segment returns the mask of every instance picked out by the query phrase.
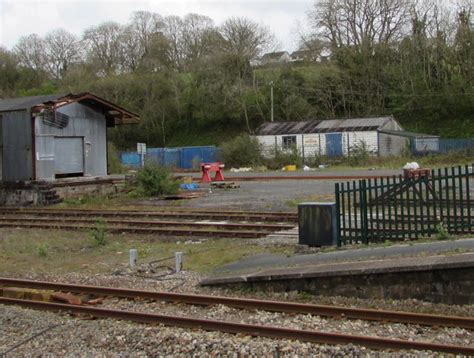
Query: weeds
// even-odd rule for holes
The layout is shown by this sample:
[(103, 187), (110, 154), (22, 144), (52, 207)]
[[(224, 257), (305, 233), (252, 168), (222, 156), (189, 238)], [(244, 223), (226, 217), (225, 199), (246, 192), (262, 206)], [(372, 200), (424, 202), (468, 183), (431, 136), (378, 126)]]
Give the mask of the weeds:
[(38, 256), (44, 258), (48, 256), (48, 245), (46, 244), (41, 244), (37, 246), (37, 252)]
[(93, 241), (94, 246), (105, 246), (107, 243), (106, 232), (106, 228), (105, 221), (102, 219), (98, 219), (96, 222), (95, 228), (91, 229), (90, 235)]
[(450, 234), (447, 228), (442, 221), (437, 225), (436, 230), (436, 234), (435, 236), (437, 240), (449, 240), (453, 238)]
[(238, 167), (247, 166), (252, 166), (261, 165), (263, 161), (260, 144), (256, 138), (246, 134), (242, 134), (221, 145), (223, 161), (227, 164), (225, 165)]

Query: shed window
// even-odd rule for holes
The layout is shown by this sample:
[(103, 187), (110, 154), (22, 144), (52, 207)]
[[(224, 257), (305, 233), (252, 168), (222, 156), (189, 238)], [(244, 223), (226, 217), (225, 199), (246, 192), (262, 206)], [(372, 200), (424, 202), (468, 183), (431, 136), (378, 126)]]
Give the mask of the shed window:
[(285, 150), (290, 150), (296, 148), (297, 145), (296, 140), (296, 136), (283, 136), (282, 139), (282, 148)]

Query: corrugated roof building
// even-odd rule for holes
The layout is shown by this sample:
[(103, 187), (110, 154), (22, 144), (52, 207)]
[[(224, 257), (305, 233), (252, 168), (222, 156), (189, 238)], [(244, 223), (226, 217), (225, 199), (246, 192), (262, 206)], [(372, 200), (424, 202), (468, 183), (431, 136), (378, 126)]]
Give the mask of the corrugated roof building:
[(53, 179), (60, 177), (75, 176), (99, 176), (107, 174), (107, 127), (112, 127), (120, 124), (137, 123), (139, 119), (138, 115), (95, 95), (88, 93), (78, 94), (61, 94), (4, 99), (0, 99), (0, 180), (7, 182)]
[[(272, 156), (276, 150), (289, 151), (296, 149), (304, 159), (313, 156), (327, 156), (331, 157), (348, 156), (362, 148), (375, 155), (387, 156), (394, 155), (399, 155), (410, 146), (410, 138), (398, 135), (403, 132), (403, 127), (392, 117), (387, 117), (319, 120), (296, 122), (268, 122), (261, 125), (256, 132), (256, 137), (261, 144), (264, 155)], [(414, 134), (418, 136), (424, 135)]]

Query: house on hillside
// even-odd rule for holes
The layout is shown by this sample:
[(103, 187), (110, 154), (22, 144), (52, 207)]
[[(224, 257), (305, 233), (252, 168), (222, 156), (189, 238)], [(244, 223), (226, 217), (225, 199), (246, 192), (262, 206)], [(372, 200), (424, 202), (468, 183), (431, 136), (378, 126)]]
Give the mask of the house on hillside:
[(291, 58), (291, 62), (316, 62), (317, 58), (317, 56), (315, 52), (308, 50), (299, 50), (291, 53), (290, 58)]
[[(261, 125), (256, 132), (256, 137), (261, 145), (263, 154), (268, 157), (274, 155), (276, 149), (286, 151), (297, 150), (303, 158), (326, 155), (330, 157), (349, 156), (357, 150), (363, 149), (375, 155), (385, 156), (398, 155), (409, 149), (411, 138), (402, 135), (403, 129), (396, 119), (389, 117), (319, 120), (296, 122), (268, 122)], [(425, 135), (412, 133), (420, 138)]]
[(0, 99), (0, 181), (9, 182), (56, 179), (54, 178), (81, 176), (100, 176), (107, 175), (107, 128), (118, 125), (138, 123), (139, 119), (138, 115), (106, 100), (90, 93), (64, 94), (4, 99)]
[(260, 60), (260, 64), (263, 65), (276, 64), (283, 63), (287, 63), (291, 61), (291, 57), (287, 51), (281, 51), (277, 52), (273, 52), (264, 54)]

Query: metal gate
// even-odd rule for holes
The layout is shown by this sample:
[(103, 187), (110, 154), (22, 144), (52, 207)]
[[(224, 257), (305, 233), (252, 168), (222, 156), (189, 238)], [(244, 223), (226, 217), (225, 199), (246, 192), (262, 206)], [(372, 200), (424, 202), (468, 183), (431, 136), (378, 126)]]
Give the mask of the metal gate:
[(74, 174), (80, 175), (84, 173), (84, 143), (83, 137), (55, 137), (55, 175)]
[(460, 167), (418, 171), (416, 175), (368, 179), (336, 184), (335, 189), (339, 225), (338, 244), (355, 243), (365, 243), (416, 239), (435, 235), (460, 234), (474, 234), (474, 171), (473, 166), (467, 166)]

